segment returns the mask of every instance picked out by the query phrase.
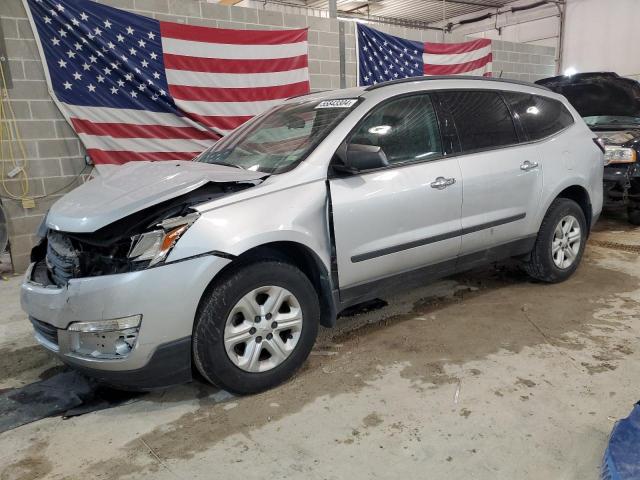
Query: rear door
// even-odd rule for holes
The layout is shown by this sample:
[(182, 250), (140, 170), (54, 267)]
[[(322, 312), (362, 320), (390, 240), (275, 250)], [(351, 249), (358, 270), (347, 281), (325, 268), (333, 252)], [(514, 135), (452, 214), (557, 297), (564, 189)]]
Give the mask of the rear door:
[(535, 231), (534, 219), (542, 193), (542, 167), (536, 144), (519, 143), (523, 139), (514, 122), (510, 111), (500, 92), (487, 90), (442, 91), (438, 97), (453, 117), (460, 144), (459, 162), (464, 183), (463, 188), (461, 255), (473, 253), (521, 239)]
[(421, 93), (388, 100), (374, 108), (347, 139), (349, 143), (381, 146), (389, 161), (388, 167), (330, 179), (330, 186), (340, 290), (448, 260), (455, 261), (460, 249), (460, 215), (462, 199), (462, 182), (457, 158), (444, 157), (436, 115), (429, 95)]

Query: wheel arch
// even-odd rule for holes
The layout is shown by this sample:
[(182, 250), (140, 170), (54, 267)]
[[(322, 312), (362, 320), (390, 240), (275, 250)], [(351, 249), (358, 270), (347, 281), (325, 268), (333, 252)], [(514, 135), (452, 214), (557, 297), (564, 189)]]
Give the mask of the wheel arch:
[(588, 191), (583, 187), (579, 185), (571, 185), (560, 192), (555, 198), (566, 198), (575, 201), (580, 207), (584, 213), (587, 224), (587, 235), (589, 235), (592, 225), (592, 205)]
[(330, 275), (325, 265), (316, 253), (306, 245), (293, 241), (274, 241), (253, 247), (234, 257), (232, 261), (223, 268), (211, 281), (203, 293), (200, 304), (212, 288), (231, 271), (248, 264), (265, 259), (277, 259), (293, 265), (300, 269), (310, 280), (318, 295), (321, 313), (320, 320), (321, 325), (327, 327), (335, 326), (337, 315), (337, 305), (333, 295), (334, 286)]
[(584, 214), (587, 224), (587, 234), (588, 236), (592, 227), (593, 215), (593, 210), (590, 195), (587, 189), (583, 186), (577, 183), (574, 183), (558, 188), (554, 195), (550, 195), (549, 200), (541, 211), (538, 223), (538, 230), (546, 214), (554, 200), (558, 198), (566, 198), (575, 201), (580, 207)]

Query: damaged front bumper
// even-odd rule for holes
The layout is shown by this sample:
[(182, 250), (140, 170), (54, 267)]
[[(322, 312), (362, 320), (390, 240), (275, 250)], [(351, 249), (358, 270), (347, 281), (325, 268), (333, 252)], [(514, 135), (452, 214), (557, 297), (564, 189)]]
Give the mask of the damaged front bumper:
[(134, 389), (150, 389), (185, 382), (191, 379), (191, 335), (196, 312), (201, 296), (210, 282), (230, 260), (213, 255), (205, 255), (135, 272), (83, 278), (70, 279), (66, 286), (44, 285), (36, 280), (34, 264), (28, 269), (21, 290), (21, 301), (34, 326), (36, 340), (66, 363), (88, 375), (115, 386)]
[(619, 207), (631, 205), (640, 209), (640, 172), (637, 166), (635, 165), (609, 165), (604, 168), (604, 173), (603, 177), (604, 185), (604, 207)]

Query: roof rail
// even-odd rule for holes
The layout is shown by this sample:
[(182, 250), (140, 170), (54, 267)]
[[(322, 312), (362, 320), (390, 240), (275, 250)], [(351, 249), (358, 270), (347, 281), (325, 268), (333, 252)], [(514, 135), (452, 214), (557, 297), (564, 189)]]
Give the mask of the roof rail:
[(445, 76), (423, 76), (411, 77), (400, 79), (383, 82), (368, 86), (364, 91), (369, 91), (381, 88), (387, 86), (406, 83), (418, 81), (449, 80), (468, 80), (492, 82), (514, 84), (537, 88), (543, 90), (550, 91), (549, 88), (533, 83), (523, 81), (499, 78), (462, 75), (449, 75)]
[(286, 98), (285, 100), (288, 100), (300, 97), (302, 97), (306, 96), (323, 92), (328, 91), (330, 91), (327, 89), (324, 89), (320, 90), (312, 91), (304, 93), (291, 96)]

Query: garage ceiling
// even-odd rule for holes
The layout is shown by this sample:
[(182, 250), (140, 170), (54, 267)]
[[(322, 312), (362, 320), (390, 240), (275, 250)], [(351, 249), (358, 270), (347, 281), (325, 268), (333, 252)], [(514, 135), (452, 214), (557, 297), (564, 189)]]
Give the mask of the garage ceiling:
[[(358, 1), (348, 0), (337, 0), (338, 13), (344, 13), (379, 16), (409, 22), (417, 22), (428, 23), (442, 21), (444, 15), (448, 18), (480, 11), (489, 8), (498, 8), (514, 1), (512, 0), (379, 0)], [(308, 7), (328, 10), (328, 0), (307, 0), (299, 3)]]

